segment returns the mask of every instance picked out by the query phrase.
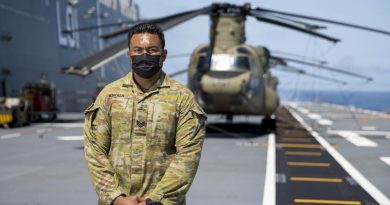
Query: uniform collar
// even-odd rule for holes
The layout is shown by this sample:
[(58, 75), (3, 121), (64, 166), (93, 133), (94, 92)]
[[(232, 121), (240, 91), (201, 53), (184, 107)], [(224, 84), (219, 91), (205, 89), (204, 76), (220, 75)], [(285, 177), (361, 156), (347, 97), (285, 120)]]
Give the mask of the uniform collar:
[[(171, 79), (167, 76), (166, 76), (165, 72), (162, 71), (159, 79), (150, 89), (145, 92), (145, 93), (155, 91), (153, 90), (158, 90), (162, 88), (165, 88), (170, 87), (171, 83)], [(143, 92), (139, 87), (135, 81), (134, 82), (133, 73), (131, 72), (129, 72), (125, 77), (122, 87), (130, 87), (134, 89), (136, 89), (140, 92)]]

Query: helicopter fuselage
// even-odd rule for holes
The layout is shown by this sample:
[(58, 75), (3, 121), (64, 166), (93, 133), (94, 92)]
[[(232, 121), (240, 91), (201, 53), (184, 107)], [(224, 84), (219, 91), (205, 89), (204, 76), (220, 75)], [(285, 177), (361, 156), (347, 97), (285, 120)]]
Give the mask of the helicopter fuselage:
[(192, 54), (189, 72), (189, 87), (194, 93), (198, 101), (207, 113), (222, 114), (226, 114), (265, 115), (269, 116), (275, 111), (279, 104), (279, 98), (276, 92), (276, 81), (270, 74), (266, 63), (261, 61), (262, 59), (256, 48), (246, 44), (240, 44), (223, 51), (219, 51), (215, 48), (210, 60), (207, 55), (208, 45), (205, 44), (198, 47)]
[(258, 49), (245, 43), (245, 23), (246, 19), (241, 10), (236, 10), (223, 10), (211, 16), (210, 43), (198, 46), (192, 53), (189, 68), (189, 77), (188, 81), (189, 87), (194, 93), (198, 101), (207, 113), (235, 115), (239, 114), (252, 115), (264, 115), (269, 116), (274, 113), (279, 104), (279, 98), (276, 92), (276, 88), (277, 80), (271, 76), (269, 69), (269, 52), (266, 48)]

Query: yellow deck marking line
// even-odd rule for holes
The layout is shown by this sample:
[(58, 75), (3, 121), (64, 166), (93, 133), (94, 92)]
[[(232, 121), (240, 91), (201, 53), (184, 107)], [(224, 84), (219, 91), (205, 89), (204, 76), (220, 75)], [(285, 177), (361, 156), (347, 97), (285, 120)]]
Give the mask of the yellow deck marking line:
[(339, 183), (343, 182), (343, 179), (339, 178), (317, 178), (301, 177), (290, 177), (290, 181), (297, 181), (314, 182), (324, 182)]
[(287, 162), (287, 165), (290, 166), (305, 166), (320, 167), (330, 167), (330, 163), (323, 163), (307, 162)]
[(323, 147), (319, 144), (303, 144), (287, 143), (277, 143), (276, 146), (277, 147), (294, 148), (321, 148)]
[(306, 139), (310, 139), (310, 137), (304, 136), (283, 136), (283, 138), (297, 138)]
[[(291, 134), (281, 133), (281, 135), (285, 138), (309, 138), (309, 136), (305, 135), (297, 135)], [(286, 136), (283, 136), (284, 135)]]
[(309, 138), (283, 138), (280, 140), (284, 141), (295, 142), (309, 142), (313, 140)]
[(286, 150), (285, 155), (301, 156), (321, 156), (321, 152), (299, 152), (291, 151), (287, 151)]
[(361, 202), (359, 201), (350, 201), (334, 200), (330, 200), (312, 199), (294, 199), (294, 203), (298, 203), (315, 204), (334, 204), (351, 205), (361, 205)]
[(326, 141), (324, 137), (321, 136), (316, 132), (295, 112), (291, 108), (289, 112), (293, 115), (296, 120), (300, 122), (303, 127), (310, 132), (310, 133), (339, 164), (343, 167), (352, 178), (357, 181), (358, 184), (366, 191), (380, 204), (390, 204), (390, 199), (381, 191), (376, 187), (346, 159), (330, 144)]

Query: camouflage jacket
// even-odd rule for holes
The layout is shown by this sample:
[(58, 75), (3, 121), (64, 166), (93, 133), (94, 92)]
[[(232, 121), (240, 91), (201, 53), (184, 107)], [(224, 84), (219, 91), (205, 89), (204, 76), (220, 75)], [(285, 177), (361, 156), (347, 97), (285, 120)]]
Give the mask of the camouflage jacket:
[(92, 182), (99, 197), (99, 204), (110, 204), (119, 194), (136, 195), (152, 199), (165, 205), (184, 204), (186, 194), (195, 176), (199, 161), (205, 133), (205, 114), (194, 99), (193, 94), (184, 86), (174, 81), (163, 73), (159, 84), (153, 89), (144, 93), (134, 82), (132, 72), (124, 77), (106, 86), (101, 92), (94, 103), (85, 110), (84, 140), (85, 154), (89, 172)]

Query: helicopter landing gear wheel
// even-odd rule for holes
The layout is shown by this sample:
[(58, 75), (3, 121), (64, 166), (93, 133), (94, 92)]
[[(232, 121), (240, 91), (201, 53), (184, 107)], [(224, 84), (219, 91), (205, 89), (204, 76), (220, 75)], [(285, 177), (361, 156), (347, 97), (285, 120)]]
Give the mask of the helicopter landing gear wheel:
[(232, 114), (228, 114), (227, 113), (226, 118), (227, 123), (232, 123), (233, 119), (233, 115)]
[(51, 122), (56, 120), (57, 119), (57, 115), (55, 112), (54, 114), (50, 114), (49, 117), (49, 121), (51, 121)]
[(266, 129), (268, 131), (274, 131), (276, 128), (276, 120), (274, 116), (265, 116), (262, 120), (261, 124), (262, 128)]

